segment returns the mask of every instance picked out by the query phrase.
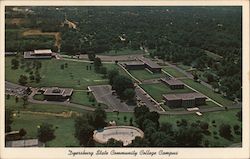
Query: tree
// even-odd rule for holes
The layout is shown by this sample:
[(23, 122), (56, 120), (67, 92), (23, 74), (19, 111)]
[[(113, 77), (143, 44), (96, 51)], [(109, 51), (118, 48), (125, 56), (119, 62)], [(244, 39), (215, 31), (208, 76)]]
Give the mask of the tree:
[(133, 126), (133, 118), (131, 117), (129, 121), (130, 122), (130, 126)]
[(219, 132), (220, 136), (221, 136), (227, 139), (231, 139), (232, 137), (231, 130), (231, 126), (228, 124), (221, 124), (219, 128)]
[(19, 135), (22, 137), (24, 137), (27, 133), (25, 129), (21, 128), (19, 131)]
[(47, 123), (42, 123), (38, 129), (38, 136), (37, 134), (39, 141), (40, 141), (45, 143), (52, 140), (56, 137), (54, 134), (55, 129), (54, 131), (53, 126), (54, 125)]
[(6, 109), (5, 112), (5, 132), (10, 132), (11, 130), (11, 125), (13, 122), (13, 111), (9, 109)]
[(124, 116), (124, 122), (127, 122), (127, 116)]
[(10, 100), (10, 95), (8, 93), (6, 96), (7, 101), (9, 98)]
[(242, 110), (238, 112), (237, 112), (236, 116), (238, 119), (238, 121), (242, 122)]
[(27, 76), (23, 75), (20, 75), (19, 80), (18, 79), (19, 84), (24, 86), (25, 85), (29, 82), (26, 81), (28, 80)]
[(39, 73), (37, 73), (35, 77), (36, 84), (37, 83), (39, 83), (41, 79), (41, 77)]
[(133, 101), (136, 93), (135, 94), (135, 90), (131, 88), (128, 88), (124, 90), (123, 95), (124, 99), (131, 101)]
[(132, 80), (129, 78), (123, 75), (117, 75), (119, 76), (115, 76), (114, 79), (112, 87), (116, 90), (117, 94), (123, 98), (123, 92), (126, 90), (124, 89), (130, 88), (134, 89), (134, 85)]
[(150, 141), (149, 143), (148, 139), (142, 138), (138, 136), (137, 135), (130, 145), (127, 146), (134, 147), (146, 147), (150, 146)]
[(18, 69), (19, 65), (19, 61), (15, 58), (14, 57), (11, 61), (12, 66), (11, 69), (15, 69), (13, 70)]
[(93, 126), (97, 129), (99, 129), (104, 127), (108, 124), (105, 122), (107, 115), (106, 117), (106, 113), (105, 110), (100, 107), (97, 107), (94, 112), (93, 116), (94, 118), (94, 122)]
[(123, 146), (123, 142), (115, 140), (115, 139), (112, 138), (108, 140), (106, 144), (107, 147), (122, 147)]
[(145, 114), (149, 112), (149, 108), (147, 106), (143, 105), (144, 106), (136, 107), (134, 109), (134, 114), (136, 118), (138, 118), (145, 115)]
[(112, 69), (114, 70), (109, 70), (107, 74), (108, 74), (109, 84), (113, 85), (114, 78), (118, 75), (119, 75), (119, 71), (116, 69)]
[(102, 62), (100, 58), (98, 57), (97, 56), (94, 60), (94, 67), (96, 72), (99, 72), (100, 70), (101, 65), (102, 67)]
[(173, 135), (174, 131), (173, 130), (173, 125), (171, 123), (165, 122), (166, 123), (162, 123), (160, 127), (160, 131), (162, 131), (166, 133), (166, 134)]
[[(80, 116), (75, 119), (75, 131), (74, 136), (78, 139), (81, 146), (92, 146), (94, 145), (93, 136), (94, 127), (93, 126), (89, 124), (89, 122), (86, 118), (85, 116)], [(91, 120), (90, 117), (89, 119)]]
[(26, 95), (22, 97), (23, 101), (23, 107), (26, 108), (26, 106), (28, 103), (28, 96)]
[(88, 58), (90, 61), (94, 61), (96, 56), (94, 53), (88, 53)]
[(156, 132), (152, 134), (150, 142), (151, 140), (152, 142), (152, 146), (155, 147), (168, 147), (173, 146), (175, 145), (173, 140), (171, 136), (166, 134), (167, 133), (161, 132)]
[(64, 68), (64, 64), (61, 64), (60, 68), (63, 70)]
[(15, 102), (18, 103), (19, 99), (17, 95), (15, 98)]

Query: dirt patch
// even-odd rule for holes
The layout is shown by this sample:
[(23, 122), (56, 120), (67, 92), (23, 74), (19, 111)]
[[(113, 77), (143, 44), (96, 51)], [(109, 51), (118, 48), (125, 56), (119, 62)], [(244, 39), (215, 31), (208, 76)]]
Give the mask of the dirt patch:
[(46, 35), (50, 35), (55, 37), (55, 44), (54, 44), (58, 49), (59, 51), (61, 47), (61, 33), (59, 32), (42, 32), (41, 30), (37, 29), (29, 29), (31, 30), (27, 30), (22, 33), (23, 36), (30, 36), (35, 35), (39, 36)]

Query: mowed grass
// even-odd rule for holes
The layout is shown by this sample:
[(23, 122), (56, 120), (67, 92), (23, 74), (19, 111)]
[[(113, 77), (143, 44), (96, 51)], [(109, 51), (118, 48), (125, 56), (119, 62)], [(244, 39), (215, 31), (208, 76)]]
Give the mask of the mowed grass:
[(140, 86), (151, 96), (157, 101), (160, 102), (162, 101), (162, 96), (163, 94), (178, 93), (186, 93), (193, 92), (192, 90), (186, 87), (183, 88), (185, 89), (177, 89), (173, 90), (171, 89), (166, 85), (162, 83), (155, 83), (153, 84), (141, 84)]
[[(210, 135), (205, 135), (205, 136), (204, 140), (208, 140), (210, 144), (211, 147), (220, 147), (229, 146), (234, 143), (242, 142), (241, 135), (237, 135), (234, 133), (233, 126), (238, 124), (241, 128), (242, 127), (242, 123), (241, 122), (237, 120), (236, 113), (241, 110), (239, 109), (235, 109), (233, 110), (223, 111), (213, 112), (203, 113), (202, 117), (197, 115), (192, 114), (184, 115), (161, 115), (160, 118), (160, 123), (162, 123), (167, 122), (173, 124), (175, 129), (176, 127), (176, 123), (178, 120), (185, 119), (189, 123), (195, 122), (199, 120), (200, 121), (207, 122), (209, 125), (209, 129)], [(220, 137), (219, 132), (219, 127), (222, 123), (226, 124), (230, 124), (233, 137), (233, 139), (232, 140), (228, 140), (222, 137)], [(216, 132), (216, 135), (213, 133)], [(211, 122), (215, 121), (215, 123)], [(218, 137), (217, 139), (214, 137)]]
[(59, 113), (73, 111), (81, 113), (85, 113), (88, 111), (81, 109), (68, 106), (47, 104), (42, 104), (28, 103), (24, 108), (23, 104), (23, 100), (20, 98), (19, 98), (17, 103), (14, 96), (10, 96), (10, 97), (8, 100), (5, 96), (5, 109), (11, 109), (15, 111), (27, 111), (40, 112), (44, 112)]
[(26, 138), (37, 138), (37, 126), (42, 124), (44, 122), (48, 122), (46, 123), (52, 124), (55, 129), (55, 134), (56, 138), (53, 140), (46, 143), (46, 146), (53, 147), (58, 147), (75, 146), (79, 146), (79, 144), (77, 140), (74, 136), (74, 119), (72, 118), (66, 118), (43, 115), (31, 114), (19, 113), (14, 118), (14, 120), (11, 126), (13, 131), (14, 130), (18, 130), (22, 128), (23, 128), (27, 131)]
[[(94, 71), (94, 67), (92, 64), (83, 62), (67, 61), (65, 61), (52, 59), (50, 60), (40, 60), (42, 64), (42, 67), (40, 71), (39, 71), (42, 78), (40, 82), (39, 83), (31, 82), (33, 83), (28, 83), (29, 86), (38, 87), (48, 87), (53, 86), (64, 87), (68, 87), (76, 89), (85, 89), (90, 85), (108, 84), (108, 80), (103, 78), (103, 74), (99, 74)], [(29, 78), (29, 72), (25, 72), (25, 70), (20, 68), (16, 70), (11, 69), (11, 59), (15, 58), (13, 57), (6, 57), (5, 60), (5, 78), (6, 80), (14, 83), (18, 83), (18, 80), (20, 75), (27, 75)], [(105, 64), (105, 66), (109, 69), (119, 68), (117, 65), (113, 64)], [(63, 69), (61, 69), (61, 65), (66, 64), (64, 63), (68, 63), (68, 67)], [(87, 71), (86, 67), (92, 65), (92, 69)]]
[[(70, 102), (73, 103), (79, 104), (81, 105), (93, 107), (97, 107), (99, 104), (102, 108), (106, 109), (107, 107), (106, 105), (101, 103), (97, 103), (95, 99), (94, 98), (93, 94), (91, 93), (87, 94), (87, 90), (77, 90), (79, 91), (74, 91), (71, 97), (71, 98)], [(94, 99), (95, 100), (92, 100), (90, 99)]]
[(146, 80), (159, 78), (168, 76), (166, 75), (165, 75), (162, 73), (151, 73), (148, 71), (144, 69), (140, 70), (129, 70), (129, 71), (133, 76), (141, 81)]
[(180, 77), (186, 77), (186, 75), (181, 72), (180, 72), (177, 70), (173, 68), (168, 66), (169, 67), (164, 67), (163, 70), (167, 72), (171, 75), (177, 78)]
[(191, 79), (184, 79), (180, 80), (182, 81), (189, 86), (195, 89), (212, 99), (224, 106), (232, 105), (233, 103), (233, 101), (231, 101), (225, 98), (220, 94), (218, 94), (214, 92), (210, 89), (197, 82), (196, 82)]

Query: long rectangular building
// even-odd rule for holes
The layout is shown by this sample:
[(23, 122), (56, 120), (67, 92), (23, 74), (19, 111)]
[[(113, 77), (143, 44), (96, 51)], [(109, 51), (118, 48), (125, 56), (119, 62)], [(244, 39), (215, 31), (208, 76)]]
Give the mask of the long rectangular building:
[(162, 67), (160, 65), (153, 61), (147, 58), (143, 58), (145, 57), (138, 59), (144, 63), (146, 68), (155, 73), (156, 72), (161, 72)]
[(73, 89), (69, 88), (65, 88), (51, 87), (53, 88), (49, 88), (45, 89), (44, 93), (43, 94), (45, 99), (49, 101), (61, 101), (66, 100), (70, 98), (73, 92)]
[(192, 92), (194, 93), (189, 93), (173, 94), (167, 94), (163, 95), (163, 99), (165, 100), (167, 105), (170, 107), (190, 107), (197, 106), (205, 104), (206, 98), (204, 95), (196, 92)]
[(177, 79), (171, 78), (161, 78), (161, 81), (167, 85), (172, 89), (183, 89), (184, 87), (184, 83), (181, 81)]
[(52, 58), (53, 54), (51, 50), (49, 49), (42, 49), (44, 50), (40, 50), (28, 51), (24, 52), (24, 58), (27, 59), (47, 59)]

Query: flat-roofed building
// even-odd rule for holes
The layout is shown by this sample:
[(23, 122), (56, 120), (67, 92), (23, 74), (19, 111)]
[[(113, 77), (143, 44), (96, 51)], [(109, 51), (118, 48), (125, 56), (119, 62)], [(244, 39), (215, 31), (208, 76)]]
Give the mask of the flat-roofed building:
[(54, 56), (52, 51), (49, 49), (42, 49), (44, 50), (40, 49), (42, 50), (37, 50), (24, 52), (24, 58), (27, 59), (45, 59), (52, 58)]
[(205, 104), (206, 100), (206, 96), (203, 95), (199, 93), (195, 92), (191, 93), (187, 93), (175, 94), (167, 94), (163, 95), (163, 99), (165, 100), (167, 105), (170, 107), (190, 107), (197, 106)]
[(41, 142), (37, 139), (24, 139), (26, 140), (21, 140), (7, 141), (6, 143), (6, 147), (45, 147), (45, 144)]
[(70, 99), (71, 96), (73, 92), (73, 89), (69, 88), (63, 88), (53, 87), (51, 88), (46, 88), (43, 94), (45, 99), (45, 100), (52, 101), (64, 101)]
[(159, 72), (157, 73), (161, 72), (162, 67), (160, 65), (153, 61), (147, 58), (143, 58), (145, 57), (138, 59), (143, 62), (145, 65), (145, 67), (154, 73)]
[(143, 62), (139, 61), (129, 61), (124, 63), (124, 67), (129, 70), (144, 69), (145, 68), (145, 64)]
[(184, 83), (181, 81), (177, 79), (171, 78), (161, 78), (161, 81), (167, 85), (172, 89), (183, 89), (184, 87)]

